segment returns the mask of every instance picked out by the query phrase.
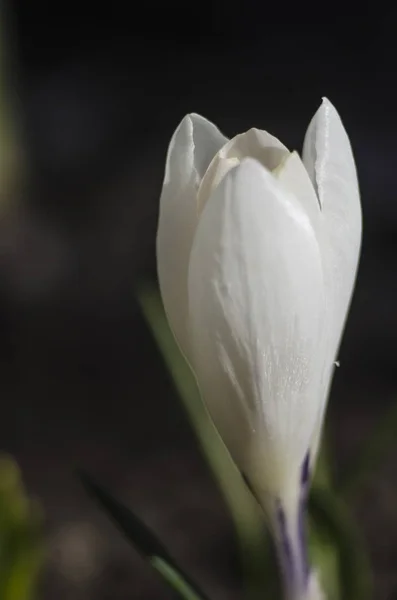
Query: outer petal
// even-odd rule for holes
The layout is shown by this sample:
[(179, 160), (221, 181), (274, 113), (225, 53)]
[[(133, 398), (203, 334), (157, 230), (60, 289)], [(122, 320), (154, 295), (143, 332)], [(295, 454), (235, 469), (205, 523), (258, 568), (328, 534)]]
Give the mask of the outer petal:
[(324, 292), (321, 256), (310, 221), (294, 196), (285, 191), (271, 174), (255, 160), (248, 159), (228, 173), (207, 203), (200, 220), (194, 241), (189, 270), (189, 315), (194, 369), (205, 401), (220, 433), (235, 460), (261, 498), (278, 496), (292, 507), (298, 494), (300, 470), (309, 447), (318, 416), (319, 386), (324, 370), (328, 369), (324, 350)]
[(322, 210), (325, 233), (327, 238), (324, 248), (327, 264), (326, 272), (328, 292), (332, 302), (333, 329), (334, 333), (333, 348), (334, 358), (338, 348), (354, 284), (360, 251), (362, 222), (359, 189), (355, 164), (349, 139), (337, 111), (329, 101), (324, 98), (322, 104), (314, 116), (308, 128), (304, 141), (303, 160), (318, 194)]
[(199, 115), (192, 114), (185, 117), (176, 130), (169, 145), (166, 162), (165, 175), (160, 201), (159, 220), (157, 236), (157, 263), (160, 288), (165, 309), (175, 336), (184, 354), (188, 357), (189, 353), (186, 332), (187, 300), (187, 276), (188, 264), (193, 237), (197, 223), (197, 190), (203, 176), (213, 157), (227, 140), (214, 125)]
[(214, 157), (200, 186), (198, 197), (199, 212), (202, 211), (212, 191), (220, 182), (229, 170), (244, 159), (249, 157), (257, 160), (268, 169), (272, 170), (279, 166), (285, 157), (289, 155), (288, 149), (275, 137), (265, 131), (253, 128), (245, 133), (238, 135), (229, 141)]

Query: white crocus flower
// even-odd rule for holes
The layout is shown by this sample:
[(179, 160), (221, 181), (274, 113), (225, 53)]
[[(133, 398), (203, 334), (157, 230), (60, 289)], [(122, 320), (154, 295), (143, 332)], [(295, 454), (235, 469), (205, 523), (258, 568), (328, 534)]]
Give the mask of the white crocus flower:
[(304, 505), (318, 447), (329, 387), (355, 279), (361, 240), (361, 210), (355, 165), (348, 137), (337, 112), (330, 102), (324, 98), (306, 133), (302, 159), (267, 132), (253, 129), (228, 141), (213, 124), (197, 114), (186, 115), (175, 132), (169, 146), (161, 200), (157, 241), (158, 274), (163, 301), (170, 324), (181, 349), (195, 373), (201, 393), (216, 426), (233, 458), (265, 511), (278, 546), (286, 583), (286, 597), (297, 599), (309, 597), (310, 581), (304, 546)]

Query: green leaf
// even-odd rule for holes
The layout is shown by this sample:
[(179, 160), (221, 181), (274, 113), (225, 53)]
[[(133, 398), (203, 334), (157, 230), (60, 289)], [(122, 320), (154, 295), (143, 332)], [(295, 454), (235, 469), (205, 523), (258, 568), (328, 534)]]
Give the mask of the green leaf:
[(198, 587), (181, 569), (170, 555), (165, 547), (143, 522), (129, 509), (112, 496), (105, 488), (97, 483), (84, 471), (78, 470), (78, 475), (88, 493), (96, 500), (125, 536), (131, 542), (135, 548), (152, 566), (174, 590), (178, 592), (180, 596), (186, 600), (208, 600), (208, 598)]
[(153, 556), (150, 561), (154, 569), (156, 569), (173, 589), (177, 590), (180, 595), (187, 600), (200, 600), (204, 599), (203, 593), (200, 597), (196, 590), (186, 580), (182, 578), (179, 572), (163, 559), (157, 556)]
[[(335, 596), (329, 595), (330, 600), (339, 597), (343, 600), (369, 600), (372, 596), (372, 574), (368, 555), (365, 549), (365, 545), (359, 530), (353, 521), (345, 505), (341, 500), (328, 490), (313, 487), (309, 500), (309, 514), (314, 523), (313, 527), (317, 538), (312, 547), (314, 563), (318, 564), (321, 574), (327, 572), (331, 574), (331, 578), (326, 576), (323, 582), (324, 588), (327, 594), (331, 592)], [(335, 587), (331, 580), (335, 571), (335, 554), (331, 551), (332, 547), (336, 549), (340, 582), (340, 587)], [(329, 552), (324, 552), (324, 547), (328, 547)]]
[(31, 600), (36, 590), (37, 579), (43, 559), (43, 554), (41, 534), (41, 515), (37, 506), (31, 502), (27, 496), (23, 487), (19, 470), (15, 462), (10, 457), (0, 457), (0, 596), (1, 600)]
[(201, 398), (195, 379), (189, 366), (180, 351), (168, 324), (159, 292), (155, 285), (141, 286), (137, 295), (145, 317), (160, 350), (196, 434), (203, 453), (213, 474), (230, 512), (237, 534), (248, 594), (253, 599), (263, 599), (263, 591), (268, 585), (266, 566), (269, 557), (267, 540), (262, 513), (230, 456), (211, 419)]

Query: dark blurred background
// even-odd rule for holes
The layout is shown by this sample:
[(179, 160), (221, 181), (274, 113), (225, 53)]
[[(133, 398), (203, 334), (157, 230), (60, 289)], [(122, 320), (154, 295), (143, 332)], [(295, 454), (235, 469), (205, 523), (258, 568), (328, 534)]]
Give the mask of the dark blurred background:
[[(218, 0), (187, 3), (153, 3), (8, 2), (13, 52), (11, 76), (30, 170), (30, 182), (19, 201), (0, 222), (1, 419), (0, 446), (18, 459), (29, 492), (38, 498), (45, 512), (48, 559), (39, 595), (42, 600), (111, 600), (173, 598), (84, 494), (73, 474), (73, 464), (85, 465), (131, 505), (160, 534), (175, 554), (217, 599), (241, 598), (235, 543), (230, 521), (202, 458), (169, 377), (133, 294), (140, 281), (155, 278), (155, 231), (166, 148), (173, 130), (186, 112), (199, 112), (215, 122), (228, 137), (254, 126), (268, 130), (290, 147), (300, 149), (308, 122), (325, 94), (335, 104), (343, 119), (354, 148), (361, 186), (364, 221), (363, 250), (358, 282), (331, 397), (329, 420), (338, 471), (342, 471), (382, 411), (397, 400), (397, 196), (395, 180), (397, 159), (396, 10), (380, 3), (269, 3), (250, 0), (238, 4)], [(353, 507), (369, 544), (376, 571), (376, 599), (388, 599), (397, 589), (397, 443), (396, 449)]]

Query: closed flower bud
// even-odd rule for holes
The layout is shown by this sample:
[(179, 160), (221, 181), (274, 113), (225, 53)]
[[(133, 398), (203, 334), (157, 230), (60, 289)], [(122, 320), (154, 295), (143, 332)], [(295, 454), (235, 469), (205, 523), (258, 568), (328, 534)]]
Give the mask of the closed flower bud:
[(339, 115), (326, 98), (307, 129), (302, 158), (265, 131), (253, 129), (228, 141), (213, 124), (195, 114), (185, 117), (174, 134), (169, 147), (160, 207), (157, 247), (158, 274), (164, 306), (173, 332), (197, 379), (204, 402), (228, 450), (265, 511), (279, 551), (288, 599), (308, 598), (311, 578), (307, 562), (304, 535), (305, 505), (319, 443), (329, 387), (354, 284), (361, 242), (361, 211), (356, 171), (350, 144)]

